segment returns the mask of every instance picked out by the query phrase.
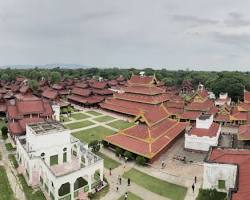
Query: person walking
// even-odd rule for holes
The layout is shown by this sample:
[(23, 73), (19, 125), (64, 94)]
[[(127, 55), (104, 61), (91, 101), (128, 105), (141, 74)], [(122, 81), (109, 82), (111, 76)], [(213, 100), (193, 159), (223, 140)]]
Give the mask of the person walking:
[(193, 182), (192, 186), (193, 194), (194, 192), (195, 186)]
[(117, 193), (119, 189), (119, 188), (117, 185), (116, 190)]
[(111, 174), (112, 176), (111, 171), (113, 169), (109, 168), (109, 173), (111, 177)]
[(126, 191), (124, 198), (124, 200), (127, 200), (128, 198), (128, 193)]
[(119, 182), (120, 186), (122, 183), (122, 179), (123, 178), (119, 177)]
[(130, 186), (130, 178), (128, 178), (128, 186)]
[(195, 175), (194, 179), (195, 185), (197, 182), (197, 177)]

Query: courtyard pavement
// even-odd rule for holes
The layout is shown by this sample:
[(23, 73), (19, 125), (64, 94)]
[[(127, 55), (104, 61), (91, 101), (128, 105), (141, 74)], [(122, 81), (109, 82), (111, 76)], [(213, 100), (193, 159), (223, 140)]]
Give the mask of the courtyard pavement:
[(5, 168), (8, 179), (13, 192), (15, 196), (18, 200), (26, 200), (25, 194), (24, 193), (22, 189), (22, 186), (17, 177), (17, 173), (15, 169), (13, 167), (8, 158), (9, 153), (10, 154), (7, 150), (5, 146), (5, 142), (2, 138), (0, 141), (0, 150), (2, 155), (2, 159), (0, 162)]

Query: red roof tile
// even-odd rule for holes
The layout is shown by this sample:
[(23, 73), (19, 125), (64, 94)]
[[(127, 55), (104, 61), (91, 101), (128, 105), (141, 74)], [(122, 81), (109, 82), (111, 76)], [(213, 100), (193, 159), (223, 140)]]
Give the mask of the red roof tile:
[(76, 88), (72, 88), (74, 89), (70, 92), (73, 94), (81, 96), (86, 97), (90, 96), (92, 92), (90, 89), (86, 89), (80, 88), (74, 87)]
[(154, 86), (149, 87), (147, 86), (131, 86), (127, 87), (123, 87), (122, 90), (128, 93), (143, 94), (149, 95), (153, 95), (165, 93), (166, 92), (162, 89), (158, 87)]
[(136, 75), (132, 75), (130, 79), (129, 81), (128, 79), (128, 83), (130, 84), (141, 85), (147, 85), (152, 84), (155, 79), (155, 77), (151, 76), (144, 76)]
[(199, 136), (197, 137), (202, 137), (206, 136), (211, 137), (215, 137), (217, 134), (219, 130), (220, 126), (220, 125), (216, 123), (212, 123), (212, 125), (208, 128), (210, 129), (200, 128), (192, 127), (192, 129), (191, 129), (189, 134)]
[(197, 111), (184, 111), (184, 113), (180, 115), (180, 119), (183, 119), (196, 120), (196, 118), (200, 116), (202, 113), (203, 112)]
[(57, 98), (58, 96), (58, 92), (56, 90), (48, 89), (44, 91), (43, 90), (42, 96), (49, 99), (53, 100)]
[(238, 139), (241, 140), (250, 140), (250, 126), (248, 125), (240, 125), (238, 135)]
[(250, 92), (245, 90), (244, 91), (244, 102), (246, 103), (250, 103)]

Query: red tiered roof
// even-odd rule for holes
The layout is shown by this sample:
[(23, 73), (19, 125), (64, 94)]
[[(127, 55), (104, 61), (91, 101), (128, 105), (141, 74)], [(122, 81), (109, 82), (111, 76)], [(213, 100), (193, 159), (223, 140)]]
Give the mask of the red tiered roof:
[(51, 118), (53, 111), (51, 106), (49, 102), (41, 99), (37, 99), (35, 100), (23, 100), (25, 101), (16, 100), (15, 105), (8, 105), (7, 107), (8, 127), (11, 134), (12, 135), (19, 135), (25, 133), (26, 124), (39, 122), (44, 120), (44, 118)]
[(209, 100), (207, 100), (203, 102), (191, 102), (188, 106), (187, 104), (186, 110), (195, 111), (201, 111), (206, 112), (210, 110), (214, 105), (212, 101), (208, 99)]
[(138, 102), (152, 104), (159, 104), (168, 100), (169, 100), (169, 95), (167, 94), (163, 94), (151, 96), (145, 95), (136, 94), (126, 93), (117, 93), (113, 95), (116, 98), (125, 100), (129, 101), (133, 101)]
[(149, 87), (141, 86), (132, 86), (128, 87), (124, 87), (121, 89), (125, 92), (130, 93), (139, 94), (154, 95), (161, 94), (165, 93), (165, 90), (161, 88), (153, 86)]
[(95, 81), (92, 83), (90, 83), (90, 86), (93, 88), (98, 89), (102, 89), (107, 88), (107, 82), (101, 81)]
[(237, 181), (238, 185), (234, 188), (238, 190), (237, 191), (236, 193), (232, 192), (232, 200), (249, 200), (250, 198), (250, 186), (249, 182), (250, 178), (250, 167), (249, 169), (250, 163), (250, 152), (249, 150), (229, 149), (212, 149), (212, 150), (207, 160), (208, 162), (212, 162), (226, 164), (236, 164), (238, 167), (239, 171), (237, 175), (238, 175), (238, 180), (240, 181)]
[(114, 135), (108, 136), (104, 140), (114, 145), (130, 151), (136, 154), (141, 155), (150, 159), (153, 159), (159, 152), (165, 148), (174, 141), (174, 139), (184, 131), (188, 123), (183, 123), (174, 121), (174, 120), (165, 119), (151, 127), (146, 126), (148, 125), (142, 124), (136, 125), (132, 127), (118, 133)]
[(184, 111), (184, 113), (179, 116), (180, 118), (181, 119), (196, 120), (196, 118), (200, 116), (202, 113), (203, 112), (197, 111)]
[(69, 100), (85, 104), (94, 104), (102, 102), (104, 99), (104, 97), (96, 95), (97, 96), (92, 96), (86, 97), (75, 95), (74, 94), (69, 96), (68, 97)]
[(130, 79), (129, 81), (128, 79), (128, 83), (132, 85), (148, 85), (152, 84), (156, 81), (154, 76), (144, 76), (136, 75), (132, 75)]
[(44, 91), (43, 90), (42, 97), (44, 97), (51, 100), (55, 100), (58, 96), (58, 92), (56, 90), (50, 89), (48, 89)]
[(74, 87), (76, 88), (72, 88), (74, 89), (70, 92), (73, 94), (81, 96), (86, 97), (90, 96), (92, 92), (90, 89), (86, 89), (80, 88)]
[(112, 95), (113, 93), (111, 90), (107, 89), (92, 89), (92, 90), (94, 94), (103, 95)]

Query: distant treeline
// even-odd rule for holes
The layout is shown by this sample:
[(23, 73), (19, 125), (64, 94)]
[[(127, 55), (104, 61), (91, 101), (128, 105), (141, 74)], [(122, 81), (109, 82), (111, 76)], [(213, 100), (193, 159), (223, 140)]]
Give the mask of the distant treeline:
[(37, 81), (41, 80), (42, 77), (48, 80), (53, 83), (59, 82), (63, 79), (73, 78), (90, 77), (101, 77), (105, 79), (113, 79), (118, 77), (121, 75), (128, 79), (133, 74), (137, 74), (141, 71), (145, 71), (145, 75), (155, 75), (160, 80), (164, 81), (167, 86), (181, 86), (183, 80), (190, 80), (195, 87), (200, 83), (204, 84), (206, 88), (214, 92), (217, 96), (221, 92), (227, 92), (231, 96), (234, 101), (242, 100), (243, 96), (243, 92), (244, 88), (250, 90), (250, 72), (240, 72), (236, 71), (232, 72), (225, 71), (217, 72), (197, 71), (185, 70), (171, 71), (166, 69), (156, 70), (150, 68), (140, 69), (128, 68), (130, 69), (108, 68), (89, 68), (71, 69), (61, 68), (57, 68), (49, 69), (36, 68), (30, 69), (14, 69), (10, 68), (4, 69), (0, 69), (0, 74), (1, 80), (9, 81), (14, 80), (18, 76), (22, 76), (32, 80)]

